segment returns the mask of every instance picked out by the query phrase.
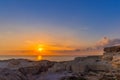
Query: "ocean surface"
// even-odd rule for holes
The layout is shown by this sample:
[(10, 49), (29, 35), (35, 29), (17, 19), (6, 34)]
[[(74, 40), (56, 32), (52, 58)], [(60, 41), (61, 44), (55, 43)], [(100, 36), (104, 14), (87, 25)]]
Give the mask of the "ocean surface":
[(76, 57), (81, 57), (79, 56), (15, 56), (11, 55), (7, 56), (9, 55), (5, 56), (1, 55), (3, 56), (0, 56), (0, 60), (4, 60), (13, 59), (27, 59), (36, 61), (40, 60), (44, 60), (55, 61), (67, 61), (72, 60)]
[[(24, 53), (20, 53), (19, 54), (19, 55), (11, 55), (13, 53), (7, 53), (1, 52), (0, 59), (1, 60), (15, 59), (27, 59), (36, 61), (40, 60), (44, 60), (55, 61), (65, 61), (74, 60), (76, 56), (77, 57), (91, 56), (95, 56), (102, 55), (100, 54), (104, 52), (98, 51), (99, 52), (93, 51), (89, 51), (91, 52), (86, 51), (88, 52), (82, 52), (78, 54), (79, 53), (75, 53), (75, 55), (68, 55), (68, 52), (66, 56), (65, 54), (63, 55), (62, 56), (63, 52), (61, 55), (53, 55), (55, 56), (51, 55), (20, 55), (20, 54), (22, 54), (26, 53), (24, 54), (29, 54), (25, 52)], [(15, 53), (17, 54), (19, 53)], [(90, 55), (87, 55), (88, 54)]]

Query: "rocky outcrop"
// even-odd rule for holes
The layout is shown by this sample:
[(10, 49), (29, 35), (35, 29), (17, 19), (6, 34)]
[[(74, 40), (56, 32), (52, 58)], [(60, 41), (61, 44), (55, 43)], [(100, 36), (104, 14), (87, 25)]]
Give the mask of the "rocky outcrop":
[[(119, 75), (120, 69), (119, 70), (120, 66), (120, 46), (116, 46), (112, 47), (108, 47), (104, 49), (104, 54), (101, 56), (94, 56), (82, 57), (78, 57), (73, 60), (74, 61), (63, 62), (55, 64), (54, 65), (54, 66), (50, 68), (52, 70), (50, 71), (56, 72), (65, 71), (77, 74), (81, 74), (78, 76), (82, 76), (81, 75), (85, 77), (82, 77), (86, 80), (120, 80), (120, 75), (119, 77), (120, 73)], [(66, 79), (64, 80), (68, 80), (72, 77), (68, 77), (70, 78), (65, 79), (67, 78), (63, 78), (63, 80)]]
[(101, 56), (94, 56), (78, 57), (73, 60), (69, 61), (57, 62), (49, 61), (45, 60), (41, 61), (32, 61), (24, 59), (12, 59), (8, 60), (0, 61), (0, 80), (75, 80), (111, 80), (120, 80), (120, 46), (115, 46), (113, 47), (108, 47), (104, 49), (104, 54)]
[(17, 69), (25, 75), (30, 74), (34, 75), (39, 74), (42, 72), (44, 72), (48, 71), (49, 68), (53, 66), (54, 62), (46, 61), (42, 61), (34, 63), (34, 65), (25, 67), (18, 68), (20, 69)]
[(0, 80), (28, 80), (26, 76), (25, 76), (21, 73), (19, 71), (7, 69), (0, 69)]
[(59, 62), (55, 64), (54, 65), (54, 66), (50, 68), (49, 67), (49, 72), (59, 72), (67, 70), (66, 69), (66, 64), (63, 62)]
[(102, 59), (110, 63), (114, 69), (118, 70), (120, 67), (120, 46), (114, 46), (112, 47), (108, 47), (104, 48), (104, 52), (103, 57)]
[(112, 68), (111, 64), (106, 61), (102, 60), (101, 61), (101, 56), (91, 56), (87, 57), (79, 57), (74, 59), (76, 60), (64, 62), (59, 62), (54, 64), (53, 67), (49, 68), (49, 70), (47, 71), (52, 72), (58, 72), (65, 71), (75, 73), (87, 73), (89, 71), (105, 71), (106, 72), (111, 70)]
[(1, 61), (0, 64), (0, 80), (34, 80), (36, 79), (36, 75), (40, 75), (43, 71), (44, 72), (48, 71), (49, 68), (53, 66), (55, 62), (51, 62), (46, 60), (40, 61), (31, 61), (23, 59), (11, 59), (9, 60)]
[(115, 53), (120, 52), (120, 46), (111, 46), (113, 47), (108, 47), (104, 48), (104, 52), (109, 53), (113, 53), (114, 52)]

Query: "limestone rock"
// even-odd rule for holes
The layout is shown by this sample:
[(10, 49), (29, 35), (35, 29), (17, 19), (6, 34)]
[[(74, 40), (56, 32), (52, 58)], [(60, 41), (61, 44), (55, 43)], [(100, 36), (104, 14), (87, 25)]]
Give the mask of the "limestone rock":
[(106, 72), (111, 71), (112, 67), (113, 66), (105, 61), (100, 61), (93, 64), (89, 65), (88, 64), (88, 68), (93, 71), (102, 71)]
[(109, 54), (107, 54), (103, 55), (102, 59), (109, 62), (113, 60), (113, 53)]
[(113, 55), (112, 66), (115, 68), (120, 68), (120, 55), (115, 55), (114, 57)]
[(41, 72), (45, 72), (48, 71), (49, 68), (53, 66), (54, 62), (46, 61), (39, 61), (41, 62), (37, 62), (32, 65), (33, 66), (23, 67), (19, 68), (19, 71), (26, 75), (27, 74), (33, 74), (31, 75), (40, 74)]
[(81, 63), (77, 64), (71, 65), (71, 69), (73, 73), (84, 73), (88, 71), (88, 66), (87, 65), (83, 63)]
[(108, 47), (104, 48), (104, 52), (109, 53), (116, 52), (114, 53), (119, 52), (120, 52), (120, 46), (111, 46), (113, 47)]
[(25, 75), (30, 74), (34, 75), (39, 73), (45, 70), (41, 67), (39, 66), (30, 66), (32, 67), (27, 67), (19, 68), (19, 71)]
[(66, 69), (66, 65), (64, 63), (60, 62), (59, 63), (55, 63), (54, 66), (49, 69), (50, 72), (56, 72), (65, 71)]

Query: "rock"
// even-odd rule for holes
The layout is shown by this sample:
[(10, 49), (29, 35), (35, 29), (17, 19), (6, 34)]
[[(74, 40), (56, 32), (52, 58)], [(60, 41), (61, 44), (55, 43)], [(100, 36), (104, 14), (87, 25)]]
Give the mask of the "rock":
[(71, 69), (73, 73), (86, 73), (88, 70), (88, 66), (86, 64), (82, 63), (77, 63), (79, 64), (75, 64), (71, 65)]
[(120, 55), (115, 55), (114, 57), (113, 55), (113, 59), (111, 63), (114, 68), (120, 68)]
[(116, 76), (110, 75), (104, 75), (103, 77), (98, 80), (118, 80), (114, 77)]
[(77, 57), (73, 60), (76, 62), (88, 61), (92, 61), (92, 62), (97, 60), (101, 60), (102, 56), (88, 56), (84, 57)]
[(83, 77), (70, 76), (67, 76), (63, 77), (59, 80), (88, 80)]
[[(76, 73), (81, 72), (79, 73), (83, 72), (82, 73), (89, 71), (107, 71), (111, 70), (111, 64), (110, 64), (106, 61), (101, 60), (101, 56), (88, 56), (90, 57), (85, 57), (81, 58), (80, 56), (80, 58), (76, 58), (74, 61), (74, 65), (73, 63), (72, 68), (73, 72), (78, 72)], [(74, 67), (73, 68), (73, 66), (74, 66)]]
[(88, 76), (87, 75), (86, 80), (98, 80), (100, 79), (96, 76)]
[(120, 52), (120, 46), (111, 46), (113, 47), (108, 47), (104, 48), (104, 52), (109, 53), (116, 52), (114, 53), (119, 52)]
[(14, 68), (20, 65), (20, 61), (18, 60), (12, 59), (9, 61), (7, 66), (9, 66), (9, 68)]
[(113, 53), (109, 54), (104, 53), (105, 55), (101, 58), (104, 60), (109, 62), (113, 60)]
[(23, 74), (18, 71), (11, 70), (7, 69), (0, 69), (0, 80), (28, 80)]
[(37, 79), (34, 80), (59, 80), (63, 77), (67, 76), (71, 76), (71, 74), (63, 72), (58, 73), (60, 72), (49, 73), (48, 71), (48, 73), (40, 74)]
[(46, 61), (42, 61), (34, 63), (34, 65), (26, 67), (22, 67), (18, 69), (18, 70), (24, 74), (25, 75), (30, 74), (34, 75), (37, 74), (41, 74), (39, 73), (48, 71), (49, 68), (53, 66), (54, 62)]
[(104, 52), (106, 53), (103, 54), (103, 58), (102, 59), (108, 62), (112, 65), (112, 67), (116, 69), (116, 70), (120, 68), (120, 46), (114, 46), (112, 47), (108, 47), (104, 48)]
[(4, 65), (4, 68), (14, 69), (18, 69), (22, 67), (26, 67), (34, 65), (36, 63), (38, 62), (36, 62), (24, 59), (8, 59), (10, 60), (1, 61), (0, 64), (3, 66), (0, 66), (1, 69)]
[(120, 46), (115, 46), (111, 47), (108, 47), (104, 49), (104, 54), (101, 56), (94, 56), (78, 57), (73, 60), (69, 61), (58, 62), (54, 62), (45, 60), (41, 61), (33, 61), (22, 59), (13, 59), (2, 61), (0, 61), (0, 80), (54, 80), (60, 80), (58, 79), (65, 80), (119, 80), (120, 78)]
[(111, 64), (110, 64), (106, 61), (100, 60), (101, 58), (101, 56), (91, 56), (89, 57), (84, 57), (80, 58), (82, 57), (76, 58), (74, 58), (76, 59), (72, 61), (62, 62), (55, 63), (53, 67), (49, 68), (49, 70), (47, 71), (54, 72), (60, 72), (65, 71), (75, 73), (87, 73), (89, 71), (106, 71), (106, 72), (111, 70)]
[(44, 68), (45, 67), (35, 66), (30, 66), (32, 67), (27, 67), (19, 68), (19, 71), (25, 75), (30, 74), (34, 75), (37, 74), (42, 73), (40, 72), (45, 71)]
[(58, 62), (60, 63), (55, 63), (54, 66), (49, 69), (50, 72), (59, 72), (67, 70), (66, 69), (66, 65), (62, 62)]
[(111, 71), (112, 67), (113, 66), (105, 61), (101, 61), (88, 65), (89, 70), (94, 71), (98, 71), (96, 72), (102, 71), (106, 72)]
[(45, 66), (43, 67), (48, 67), (48, 68), (53, 66), (56, 62), (46, 61), (48, 60), (41, 60), (43, 61), (36, 62), (35, 61), (36, 65)]

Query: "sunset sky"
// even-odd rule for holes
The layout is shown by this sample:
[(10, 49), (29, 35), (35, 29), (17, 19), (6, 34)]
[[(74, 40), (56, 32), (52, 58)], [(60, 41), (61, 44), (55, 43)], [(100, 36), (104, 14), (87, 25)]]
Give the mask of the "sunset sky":
[(47, 55), (55, 53), (58, 54), (65, 54), (70, 55), (75, 53), (73, 52), (78, 52), (75, 54), (80, 54), (81, 50), (82, 52), (85, 51), (88, 55), (87, 50), (88, 52), (90, 51), (97, 50), (106, 46), (116, 45), (120, 44), (120, 0), (0, 0), (0, 50), (0, 54), (4, 55), (3, 54), (3, 53), (8, 54), (17, 54), (27, 55), (23, 52), (27, 52), (27, 54), (34, 55), (32, 52), (34, 52), (34, 50), (38, 50), (39, 48), (43, 48), (43, 52)]

